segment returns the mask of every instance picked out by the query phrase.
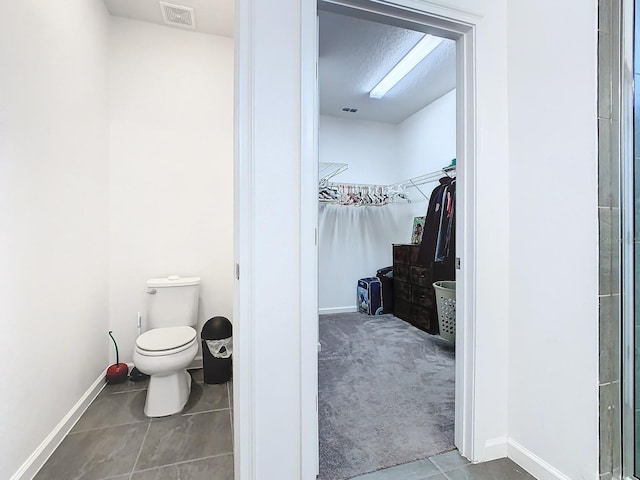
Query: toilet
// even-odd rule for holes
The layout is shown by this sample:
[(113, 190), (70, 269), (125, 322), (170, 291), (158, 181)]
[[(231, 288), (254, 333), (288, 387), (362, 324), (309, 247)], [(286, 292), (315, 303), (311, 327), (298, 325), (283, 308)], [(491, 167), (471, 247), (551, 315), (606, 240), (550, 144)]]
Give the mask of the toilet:
[(164, 278), (154, 278), (147, 281), (148, 319), (149, 329), (137, 338), (133, 357), (134, 365), (142, 372), (150, 376), (144, 411), (147, 417), (162, 417), (181, 411), (188, 400), (191, 388), (191, 377), (186, 369), (194, 359), (198, 349), (196, 326), (200, 279), (196, 277), (183, 277), (174, 275)]

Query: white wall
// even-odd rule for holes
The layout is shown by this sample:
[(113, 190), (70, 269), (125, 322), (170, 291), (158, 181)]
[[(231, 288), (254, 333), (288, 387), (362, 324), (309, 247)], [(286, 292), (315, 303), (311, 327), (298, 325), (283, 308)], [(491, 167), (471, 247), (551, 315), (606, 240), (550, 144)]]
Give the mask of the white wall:
[[(509, 418), (509, 438), (573, 479), (595, 479), (598, 471), (598, 382), (597, 284), (598, 274), (596, 109), (596, 77), (597, 1), (574, 0), (560, 3), (544, 0), (536, 3), (514, 2), (509, 3), (509, 77), (510, 227)], [(512, 448), (509, 455), (518, 455), (517, 449)]]
[(221, 315), (231, 319), (233, 298), (233, 193), (232, 188), (233, 150), (233, 41), (228, 38), (190, 32), (136, 21), (113, 17), (110, 26), (110, 171), (110, 256), (109, 289), (110, 326), (119, 342), (124, 361), (131, 361), (136, 335), (136, 314), (142, 311), (146, 328), (146, 279), (173, 274), (202, 277), (198, 324), (215, 315)]
[[(397, 214), (399, 206), (389, 207), (353, 207), (329, 204), (320, 204), (318, 213), (319, 233), (318, 251), (319, 289), (319, 308), (326, 312), (356, 308), (356, 283), (359, 278), (375, 276), (376, 270), (392, 264), (391, 243), (403, 241), (410, 237), (411, 224), (402, 226)], [(397, 134), (395, 125), (383, 123), (340, 118), (322, 115), (319, 124), (319, 161), (347, 163), (349, 168), (335, 177), (330, 181), (349, 183), (389, 184), (399, 180), (398, 169), (401, 160), (398, 156)], [(398, 233), (404, 230), (405, 235), (399, 238)]]
[(50, 8), (39, 1), (0, 2), (0, 173), (0, 315), (3, 331), (0, 337), (0, 348), (6, 365), (0, 397), (0, 478), (9, 479), (21, 466), (104, 370), (108, 360), (107, 208), (108, 122), (107, 55), (108, 15), (102, 1), (70, 0), (61, 8)]
[(330, 180), (332, 181), (346, 183), (388, 184), (403, 180), (398, 171), (398, 167), (402, 162), (398, 155), (398, 139), (395, 125), (385, 123), (341, 118), (322, 114), (319, 119), (318, 133), (319, 137), (319, 162), (347, 163), (349, 168)]
[[(433, 172), (449, 165), (452, 159), (456, 157), (456, 93), (454, 89), (423, 108), (397, 125), (396, 129), (398, 148), (398, 156), (402, 161), (398, 165), (403, 180)], [(403, 210), (403, 214), (412, 222), (412, 218), (416, 216), (425, 216), (429, 201), (415, 188), (410, 188), (406, 191), (412, 200), (411, 204)], [(438, 184), (437, 180), (419, 187), (427, 198)]]
[(136, 312), (144, 312), (144, 281), (151, 276), (178, 273), (203, 277), (199, 320), (215, 315), (232, 316), (232, 152), (233, 40), (120, 19), (110, 19), (102, 2), (75, 1), (63, 9), (46, 9), (35, 2), (26, 1), (0, 10), (0, 44), (13, 47), (0, 49), (0, 253), (4, 275), (0, 285), (0, 315), (5, 321), (1, 347), (10, 363), (4, 380), (15, 387), (3, 389), (0, 405), (0, 478), (11, 478), (102, 372), (114, 355), (107, 331), (114, 330), (124, 362), (132, 359)]
[(456, 157), (456, 90), (454, 89), (431, 103), (405, 120), (397, 126), (398, 144), (399, 149), (398, 158), (402, 160), (400, 164), (402, 180), (434, 171), (449, 165), (452, 159)]
[[(347, 163), (348, 169), (330, 181), (349, 183), (369, 183), (385, 185), (428, 173), (448, 165), (456, 150), (456, 105), (455, 90), (428, 105), (398, 125), (320, 115), (319, 132), (319, 161)], [(392, 243), (409, 243), (414, 216), (425, 216), (428, 201), (413, 187), (406, 192), (412, 200), (412, 204), (397, 204), (384, 207), (352, 207), (320, 203), (319, 212), (319, 306), (322, 312), (339, 311), (355, 307), (355, 286), (358, 279), (375, 275), (377, 270), (392, 264)], [(428, 197), (437, 183), (421, 185), (421, 189)]]
[(356, 287), (358, 279), (375, 276), (378, 269), (392, 265), (392, 243), (410, 243), (412, 219), (405, 215), (407, 208), (401, 205), (392, 205), (384, 207), (354, 207), (326, 204), (319, 207), (319, 306), (321, 313), (354, 309), (356, 305)]

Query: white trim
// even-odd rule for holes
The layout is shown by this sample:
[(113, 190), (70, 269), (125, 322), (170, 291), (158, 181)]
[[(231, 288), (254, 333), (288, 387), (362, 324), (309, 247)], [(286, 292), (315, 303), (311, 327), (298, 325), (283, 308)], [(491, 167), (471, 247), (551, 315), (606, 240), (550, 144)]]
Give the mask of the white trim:
[[(622, 424), (621, 432), (614, 424), (610, 425), (614, 437), (620, 435), (621, 465), (612, 465), (613, 469), (621, 467), (623, 479), (635, 479), (635, 453), (639, 440), (635, 435), (636, 430), (635, 411), (636, 374), (634, 357), (637, 347), (637, 342), (634, 347), (636, 308), (634, 291), (640, 279), (637, 277), (634, 250), (635, 231), (633, 218), (639, 213), (635, 207), (634, 188), (634, 180), (637, 173), (634, 158), (634, 99), (638, 86), (635, 82), (634, 47), (634, 10), (636, 2), (629, 0), (622, 0), (621, 5), (621, 16), (617, 20), (614, 15), (614, 24), (621, 22), (616, 36), (611, 35), (610, 42), (620, 42), (620, 70), (612, 72), (614, 82), (618, 83), (620, 90), (618, 96), (613, 97), (613, 109), (617, 103), (620, 111), (618, 122), (613, 121), (612, 129), (616, 129), (617, 142), (611, 141), (611, 161), (619, 163), (619, 170), (621, 174), (620, 194), (621, 198), (620, 219), (622, 243), (618, 246), (622, 265), (622, 274), (621, 319), (611, 318), (611, 322), (620, 321), (621, 347), (621, 387), (619, 420)], [(599, 444), (601, 455), (603, 446)], [(600, 57), (599, 62), (605, 61)]]
[(350, 313), (354, 313), (358, 312), (357, 306), (345, 306), (341, 307), (335, 307), (319, 308), (317, 312), (321, 315), (327, 314)]
[(324, 3), (329, 3), (340, 7), (344, 6), (348, 7), (357, 3), (362, 4), (373, 1), (374, 2), (398, 8), (410, 10), (421, 13), (427, 13), (431, 16), (455, 19), (459, 22), (462, 22), (471, 24), (475, 23), (483, 17), (481, 13), (456, 7), (449, 4), (446, 4), (432, 0), (406, 0), (402, 1), (382, 0), (320, 0)]
[(46, 462), (60, 444), (92, 402), (104, 387), (105, 383), (106, 368), (70, 410), (54, 428), (10, 479), (11, 480), (29, 480), (33, 478)]
[(475, 59), (475, 29), (472, 28), (458, 38), (456, 46), (456, 126), (457, 132), (456, 139), (457, 161), (460, 166), (457, 170), (457, 179), (458, 187), (462, 193), (457, 204), (457, 227), (464, 235), (456, 235), (456, 252), (461, 261), (461, 267), (456, 276), (457, 284), (457, 314), (461, 321), (456, 333), (456, 350), (461, 353), (456, 355), (455, 392), (455, 444), (464, 457), (475, 460), (479, 453), (475, 450), (476, 436), (475, 426), (476, 422), (476, 346), (476, 220), (476, 158)]
[(567, 476), (541, 458), (536, 455), (512, 439), (508, 439), (508, 457), (516, 463), (526, 470), (538, 480), (572, 480)]
[(253, 250), (251, 241), (254, 237), (253, 219), (254, 215), (254, 170), (253, 166), (254, 134), (253, 116), (254, 106), (254, 2), (250, 0), (240, 0), (236, 2), (234, 52), (234, 187), (234, 257), (236, 269), (233, 316), (238, 326), (234, 337), (233, 388), (234, 412), (233, 418), (234, 446), (234, 479), (256, 480), (256, 458), (254, 348), (254, 335), (255, 319), (253, 305)]
[(318, 223), (317, 187), (318, 183), (318, 83), (317, 76), (318, 54), (318, 30), (317, 5), (315, 1), (301, 2), (300, 16), (300, 56), (301, 69), (300, 84), (301, 105), (300, 112), (300, 258), (300, 337), (300, 438), (308, 441), (301, 441), (300, 450), (301, 479), (314, 479), (319, 473), (318, 381), (319, 326), (318, 321)]

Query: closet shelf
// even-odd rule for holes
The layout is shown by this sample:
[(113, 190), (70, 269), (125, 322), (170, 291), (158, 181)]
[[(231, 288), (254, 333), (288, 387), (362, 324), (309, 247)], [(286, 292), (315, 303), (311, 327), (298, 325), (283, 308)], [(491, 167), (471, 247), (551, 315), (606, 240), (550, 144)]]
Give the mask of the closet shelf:
[(445, 175), (451, 177), (455, 177), (456, 171), (456, 165), (452, 166), (448, 166), (436, 171), (432, 172), (400, 182), (393, 184), (388, 187), (398, 189), (404, 189), (412, 187), (416, 187), (424, 184), (431, 183), (440, 179)]
[(451, 178), (455, 177), (456, 169), (455, 165), (445, 167), (439, 170), (403, 181), (388, 185), (341, 183), (327, 182), (330, 178), (345, 170), (348, 166), (347, 164), (324, 163), (320, 164), (319, 203), (329, 203), (358, 206), (381, 206), (393, 203), (411, 203), (410, 199), (403, 191), (414, 186), (428, 201), (427, 197), (418, 186), (437, 181), (445, 175)]
[(333, 178), (340, 173), (348, 169), (348, 164), (344, 163), (339, 163), (319, 162), (319, 183), (322, 185), (327, 183), (329, 179)]

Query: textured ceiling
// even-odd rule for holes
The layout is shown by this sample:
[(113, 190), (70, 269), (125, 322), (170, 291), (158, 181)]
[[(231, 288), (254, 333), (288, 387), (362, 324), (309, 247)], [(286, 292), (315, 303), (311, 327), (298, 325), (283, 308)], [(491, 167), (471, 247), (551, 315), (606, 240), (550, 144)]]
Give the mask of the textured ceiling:
[[(381, 99), (369, 99), (369, 92), (422, 37), (423, 33), (320, 10), (319, 55), (319, 80), (320, 114), (396, 124), (404, 120), (441, 96), (455, 88), (456, 75), (455, 42), (447, 39)], [(356, 113), (342, 112), (342, 107), (351, 107), (359, 109)]]
[[(423, 33), (321, 10), (319, 16), (319, 80), (320, 114), (397, 124), (454, 88), (456, 79), (455, 41), (446, 40), (381, 99), (370, 99), (368, 93), (375, 85), (420, 39)], [(194, 8), (196, 21), (196, 31), (233, 38), (234, 14), (234, 0), (167, 0), (171, 3)], [(158, 0), (103, 0), (112, 15), (164, 25)], [(343, 107), (358, 108), (356, 113), (342, 112)]]
[[(194, 8), (196, 24), (196, 31), (200, 32), (228, 37), (233, 37), (234, 17), (234, 0), (168, 0), (169, 3)], [(169, 26), (164, 23), (158, 0), (103, 0), (112, 15)], [(171, 26), (169, 28), (181, 28)], [(183, 29), (189, 31), (190, 29)]]

